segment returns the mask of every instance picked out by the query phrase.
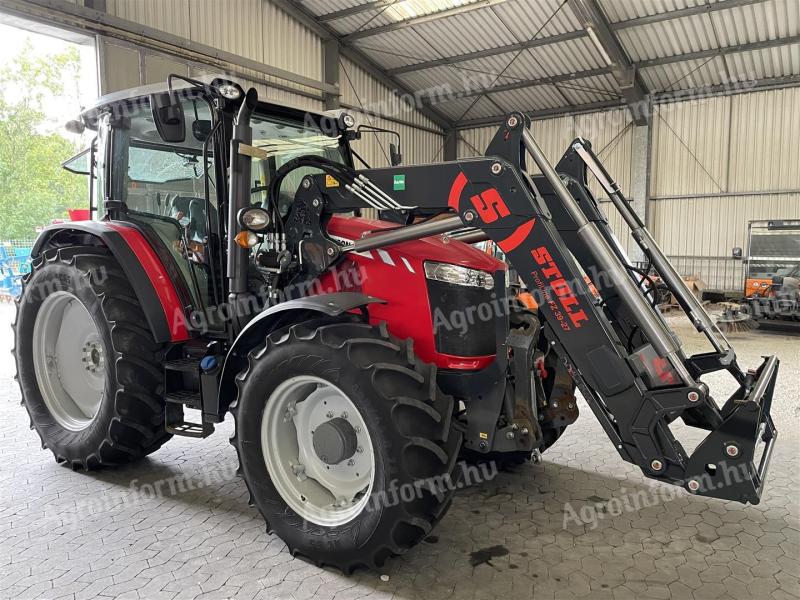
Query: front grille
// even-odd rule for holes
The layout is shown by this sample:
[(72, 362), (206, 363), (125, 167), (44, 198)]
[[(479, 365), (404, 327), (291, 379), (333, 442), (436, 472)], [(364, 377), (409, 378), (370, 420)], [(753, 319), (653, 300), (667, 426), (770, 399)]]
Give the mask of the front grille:
[(462, 357), (488, 356), (496, 354), (496, 328), (500, 303), (494, 290), (456, 285), (429, 279), (427, 284), (436, 348), (437, 352)]

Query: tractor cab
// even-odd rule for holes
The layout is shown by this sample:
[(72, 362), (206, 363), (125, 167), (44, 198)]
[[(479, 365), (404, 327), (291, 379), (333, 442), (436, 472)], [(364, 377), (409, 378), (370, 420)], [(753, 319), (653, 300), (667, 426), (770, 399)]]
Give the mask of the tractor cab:
[[(88, 128), (98, 132), (90, 148), (63, 164), (70, 171), (89, 174), (91, 214), (94, 219), (125, 222), (135, 226), (157, 252), (173, 281), (190, 326), (203, 334), (226, 336), (224, 312), (220, 308), (227, 300), (224, 241), (229, 190), (230, 143), (235, 115), (245, 95), (240, 86), (218, 78), (205, 85), (195, 81), (178, 81), (173, 75), (166, 85), (148, 86), (103, 97), (81, 115), (80, 121), (69, 124), (74, 129)], [(270, 184), (277, 169), (298, 156), (316, 155), (346, 165), (353, 164), (344, 125), (337, 118), (266, 102), (257, 102), (251, 118), (252, 146), (260, 157), (253, 157), (249, 183), (249, 204), (254, 207), (265, 206)], [(301, 178), (315, 170), (309, 167), (294, 171), (281, 183), (279, 209), (285, 218)], [(254, 251), (280, 253), (279, 240), (269, 235)], [(85, 167), (89, 156), (94, 168)]]

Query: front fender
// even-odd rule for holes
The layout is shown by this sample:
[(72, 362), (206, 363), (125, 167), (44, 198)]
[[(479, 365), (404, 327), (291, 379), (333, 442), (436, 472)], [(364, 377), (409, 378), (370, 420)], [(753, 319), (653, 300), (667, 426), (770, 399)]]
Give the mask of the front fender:
[(219, 398), (220, 404), (219, 416), (226, 412), (235, 395), (235, 376), (245, 367), (248, 353), (255, 347), (263, 342), (268, 334), (276, 329), (292, 323), (292, 313), (295, 313), (295, 323), (308, 319), (309, 313), (335, 317), (357, 308), (361, 308), (373, 303), (386, 303), (378, 298), (355, 292), (338, 292), (294, 299), (274, 306), (260, 313), (247, 323), (233, 343), (226, 356), (220, 376)]

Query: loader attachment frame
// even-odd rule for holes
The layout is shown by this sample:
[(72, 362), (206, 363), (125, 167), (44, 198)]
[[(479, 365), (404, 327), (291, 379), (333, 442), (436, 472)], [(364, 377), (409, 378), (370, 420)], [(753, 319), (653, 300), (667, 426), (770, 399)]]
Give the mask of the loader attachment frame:
[[(530, 129), (530, 119), (516, 112), (508, 117), (487, 150), (488, 156), (435, 164), (352, 171), (320, 161), (314, 162), (324, 173), (304, 177), (285, 227), (288, 241), (298, 244), (305, 276), (315, 277), (351, 253), (378, 248), (408, 240), (467, 229), (495, 241), (538, 302), (548, 341), (572, 376), (622, 459), (636, 464), (651, 478), (685, 487), (692, 493), (758, 504), (777, 433), (769, 413), (779, 362), (775, 356), (769, 357), (754, 371), (744, 372), (738, 367), (733, 349), (686, 286), (585, 141), (576, 139), (556, 169), (547, 161)], [(617, 242), (586, 183), (587, 167), (597, 177), (630, 227), (634, 238), (699, 331), (708, 337), (714, 352), (686, 357), (677, 338), (648, 298), (646, 286)], [(332, 214), (366, 207), (427, 217), (424, 221), (373, 234), (347, 244), (328, 236), (325, 225)], [(732, 373), (740, 387), (720, 409), (699, 377), (722, 368)], [(689, 425), (711, 431), (692, 454), (687, 453), (670, 430), (670, 423), (680, 417)], [(535, 179), (526, 174), (526, 158), (531, 158), (543, 174)], [(759, 464), (755, 466), (755, 447), (760, 440), (766, 444)]]

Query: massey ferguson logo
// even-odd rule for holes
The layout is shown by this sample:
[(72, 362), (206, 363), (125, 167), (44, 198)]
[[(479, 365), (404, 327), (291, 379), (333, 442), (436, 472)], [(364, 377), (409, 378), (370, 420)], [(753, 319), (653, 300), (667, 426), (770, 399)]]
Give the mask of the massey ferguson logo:
[(491, 223), (503, 217), (509, 216), (510, 212), (506, 204), (498, 192), (495, 188), (490, 188), (477, 195), (471, 196), (471, 201), (479, 216), (484, 223)]
[[(588, 316), (580, 307), (578, 299), (558, 268), (553, 261), (548, 249), (543, 246), (530, 252), (537, 264), (542, 267), (541, 274), (547, 281), (541, 281), (536, 272), (532, 273), (537, 284), (548, 299), (548, 303), (556, 317), (561, 323), (562, 328), (566, 330), (570, 329), (569, 325), (564, 321), (564, 313), (575, 328), (580, 328), (583, 322), (588, 320)], [(545, 283), (549, 283), (550, 288), (555, 296), (555, 300), (545, 289)]]

